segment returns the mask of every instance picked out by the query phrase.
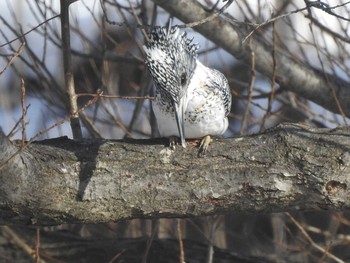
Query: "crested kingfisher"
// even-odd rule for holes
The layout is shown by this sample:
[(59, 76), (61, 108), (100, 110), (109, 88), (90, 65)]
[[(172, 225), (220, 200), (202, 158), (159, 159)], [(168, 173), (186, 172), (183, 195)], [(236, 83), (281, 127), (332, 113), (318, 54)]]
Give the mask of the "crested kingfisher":
[(145, 63), (151, 75), (156, 88), (155, 93), (155, 98), (152, 102), (152, 107), (156, 118), (159, 131), (161, 136), (170, 138), (170, 145), (174, 146), (174, 138), (179, 138), (181, 143), (182, 147), (186, 147), (185, 138), (202, 138), (199, 150), (199, 154), (205, 154), (211, 141), (210, 136), (218, 136), (223, 134), (228, 128), (228, 120), (227, 116), (231, 108), (231, 92), (226, 77), (220, 72), (214, 69), (209, 68), (202, 64), (197, 58), (198, 54), (199, 45), (192, 43), (193, 39), (187, 37), (186, 32), (181, 32), (179, 26), (170, 26), (168, 27), (154, 27), (149, 34), (149, 39), (144, 47), (145, 55)]

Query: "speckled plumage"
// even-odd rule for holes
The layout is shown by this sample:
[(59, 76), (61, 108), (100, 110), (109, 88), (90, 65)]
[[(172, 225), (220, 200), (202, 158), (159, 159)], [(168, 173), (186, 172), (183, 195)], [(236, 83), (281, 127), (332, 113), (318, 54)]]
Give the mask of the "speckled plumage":
[(197, 58), (198, 44), (193, 44), (191, 39), (187, 38), (186, 33), (181, 33), (179, 27), (169, 27), (171, 28), (157, 27), (151, 31), (148, 43), (144, 47), (146, 55), (145, 62), (151, 74), (156, 87), (156, 97), (152, 104), (157, 121), (160, 135), (164, 137), (170, 137), (175, 136), (180, 137), (182, 145), (185, 148), (185, 138), (201, 138), (210, 135), (216, 136), (221, 135), (227, 130), (228, 124), (227, 116), (230, 111), (231, 105), (231, 95), (227, 80), (223, 74), (218, 71), (204, 66)]

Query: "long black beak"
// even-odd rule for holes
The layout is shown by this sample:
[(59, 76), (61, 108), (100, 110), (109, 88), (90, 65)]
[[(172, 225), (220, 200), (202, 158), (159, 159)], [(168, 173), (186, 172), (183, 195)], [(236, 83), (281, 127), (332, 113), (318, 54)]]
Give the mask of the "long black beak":
[(176, 102), (174, 102), (174, 107), (176, 120), (178, 128), (180, 138), (182, 147), (185, 148), (186, 148), (185, 135), (184, 122), (185, 110), (185, 96), (181, 98), (178, 103)]

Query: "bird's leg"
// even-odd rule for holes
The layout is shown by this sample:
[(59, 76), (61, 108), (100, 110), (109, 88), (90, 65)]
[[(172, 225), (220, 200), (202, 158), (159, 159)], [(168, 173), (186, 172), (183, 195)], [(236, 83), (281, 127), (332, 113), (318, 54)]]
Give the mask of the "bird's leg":
[(212, 141), (211, 137), (209, 136), (211, 135), (206, 135), (208, 136), (203, 137), (200, 143), (198, 154), (198, 156), (203, 156), (207, 152), (209, 145)]

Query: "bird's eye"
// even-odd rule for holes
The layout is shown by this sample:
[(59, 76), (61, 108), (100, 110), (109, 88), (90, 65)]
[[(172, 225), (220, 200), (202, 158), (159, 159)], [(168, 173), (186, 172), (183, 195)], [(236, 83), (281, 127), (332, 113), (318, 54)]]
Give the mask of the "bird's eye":
[(185, 85), (187, 81), (186, 75), (184, 72), (181, 76), (181, 85), (184, 86)]

